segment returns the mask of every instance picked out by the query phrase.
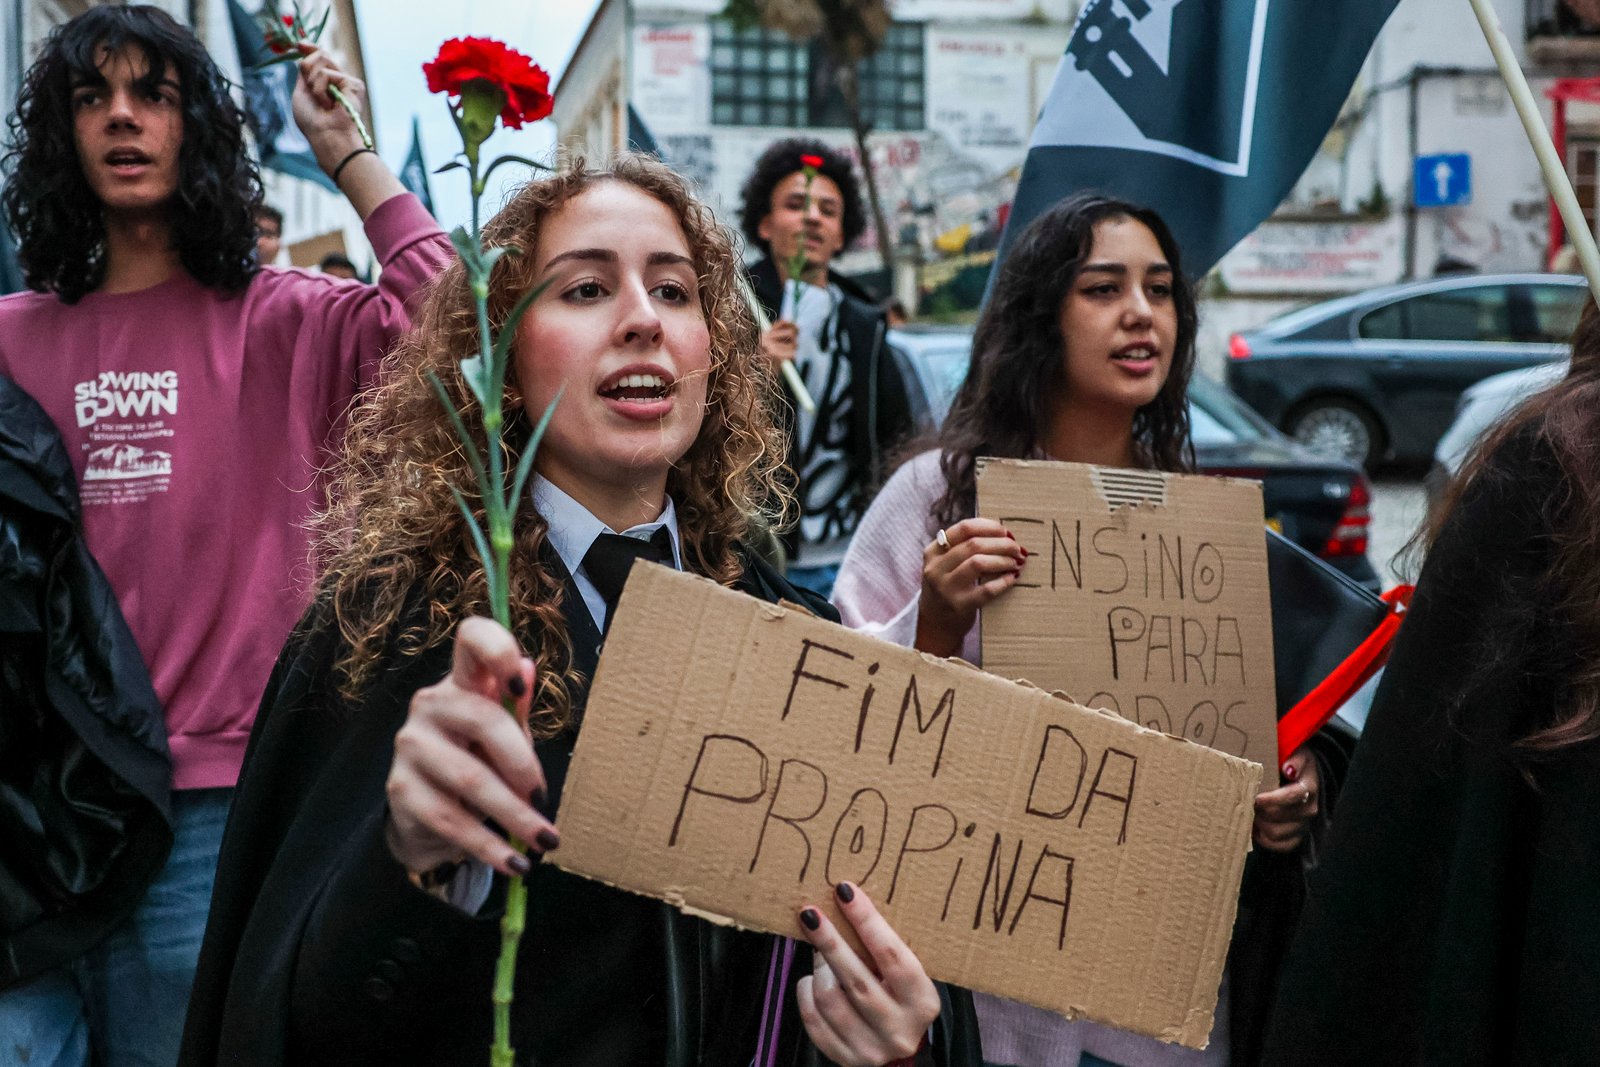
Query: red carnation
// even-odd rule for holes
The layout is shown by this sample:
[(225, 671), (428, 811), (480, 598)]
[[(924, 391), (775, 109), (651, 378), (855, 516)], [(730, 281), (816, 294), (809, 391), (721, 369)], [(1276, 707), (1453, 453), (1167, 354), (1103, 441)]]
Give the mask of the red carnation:
[(284, 25), (293, 28), (295, 23), (295, 19), (293, 15), (283, 15), (281, 18)]
[(819, 156), (807, 154), (800, 156), (800, 162), (803, 167), (819, 170), (824, 166), (824, 160)]
[(435, 59), (423, 66), (430, 92), (459, 96), (464, 86), (472, 82), (487, 82), (502, 93), (506, 99), (499, 117), (507, 128), (520, 128), (523, 124), (547, 117), (552, 109), (553, 100), (549, 92), (549, 75), (528, 57), (494, 39), (469, 37), (448, 40), (444, 43)]

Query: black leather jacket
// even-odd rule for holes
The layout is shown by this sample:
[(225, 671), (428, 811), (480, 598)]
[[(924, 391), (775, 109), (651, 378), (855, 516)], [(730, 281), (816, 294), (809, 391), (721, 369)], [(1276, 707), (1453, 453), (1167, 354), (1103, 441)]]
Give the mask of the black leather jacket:
[(164, 862), (172, 842), (169, 805), (170, 764), (161, 707), (109, 583), (85, 547), (73, 471), (57, 429), (37, 403), (14, 383), (0, 377), (0, 990), (82, 955), (133, 909)]

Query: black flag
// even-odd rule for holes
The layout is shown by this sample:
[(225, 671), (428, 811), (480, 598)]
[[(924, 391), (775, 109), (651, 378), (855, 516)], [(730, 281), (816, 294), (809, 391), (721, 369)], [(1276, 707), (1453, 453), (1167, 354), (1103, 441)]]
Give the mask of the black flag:
[(1032, 219), (1060, 199), (1080, 190), (1097, 190), (1155, 208), (1171, 227), (1181, 248), (1187, 272), (1198, 278), (1275, 210), (1304, 171), (1337, 116), (1375, 38), (1397, 0), (1087, 0), (1036, 126), (1000, 252)]

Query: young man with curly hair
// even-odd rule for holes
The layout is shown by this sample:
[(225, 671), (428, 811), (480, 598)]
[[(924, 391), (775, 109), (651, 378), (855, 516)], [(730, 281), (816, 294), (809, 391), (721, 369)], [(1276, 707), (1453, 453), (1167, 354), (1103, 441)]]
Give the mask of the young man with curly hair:
[[(789, 465), (800, 507), (799, 524), (787, 537), (791, 580), (827, 596), (854, 529), (887, 473), (888, 454), (914, 429), (906, 385), (886, 340), (887, 320), (876, 302), (864, 289), (829, 268), (834, 257), (858, 238), (866, 225), (860, 189), (849, 157), (817, 140), (796, 138), (776, 142), (762, 153), (743, 189), (742, 229), (748, 241), (764, 253), (749, 271), (751, 283), (773, 325), (762, 334), (762, 350), (773, 361), (793, 360), (817, 406), (814, 414), (796, 409), (792, 402), (781, 406), (790, 431)], [(805, 267), (796, 286), (788, 271), (798, 252), (804, 253)], [(820, 160), (808, 189), (804, 156)]]
[(429, 215), (369, 148), (327, 91), (334, 84), (359, 108), (365, 87), (317, 48), (303, 44), (293, 104), (296, 119), (319, 161), (361, 216), (384, 270), (380, 286), (358, 286), (309, 272), (260, 266), (256, 246), (260, 185), (228, 83), (192, 33), (154, 6), (94, 7), (56, 30), (27, 74), (10, 123), (10, 175), (1, 195), (30, 291), (0, 299), (0, 371), (39, 401), (61, 432), (82, 490), (82, 526), (89, 547), (110, 580), (162, 702), (171, 758), (173, 848), (150, 888), (128, 904), (127, 917), (89, 950), (6, 976), (0, 996), (0, 1064), (170, 1064), (175, 1061), (224, 823), (258, 703), (276, 654), (303, 608), (311, 582), (306, 521), (323, 503), (325, 450), (340, 435), (350, 403), (408, 323), (407, 302), (446, 261), (450, 246)]

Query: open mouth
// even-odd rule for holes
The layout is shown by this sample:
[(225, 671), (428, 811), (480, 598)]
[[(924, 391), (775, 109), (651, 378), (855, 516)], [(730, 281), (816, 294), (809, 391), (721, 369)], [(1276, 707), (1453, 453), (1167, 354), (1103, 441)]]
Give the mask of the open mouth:
[(1113, 361), (1126, 362), (1144, 362), (1156, 359), (1157, 354), (1154, 346), (1144, 345), (1131, 345), (1117, 351), (1111, 357)]
[(599, 388), (599, 394), (607, 399), (629, 402), (651, 402), (663, 399), (671, 393), (674, 384), (669, 378), (658, 372), (616, 374)]
[(146, 154), (134, 148), (117, 148), (107, 153), (103, 160), (110, 166), (117, 169), (128, 169), (146, 166), (151, 163), (151, 158)]

